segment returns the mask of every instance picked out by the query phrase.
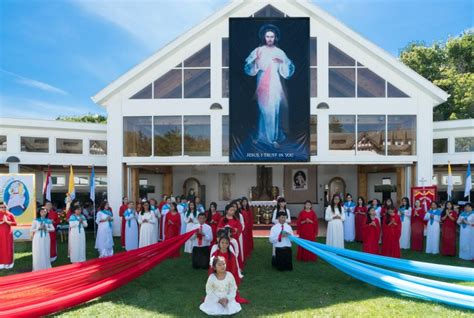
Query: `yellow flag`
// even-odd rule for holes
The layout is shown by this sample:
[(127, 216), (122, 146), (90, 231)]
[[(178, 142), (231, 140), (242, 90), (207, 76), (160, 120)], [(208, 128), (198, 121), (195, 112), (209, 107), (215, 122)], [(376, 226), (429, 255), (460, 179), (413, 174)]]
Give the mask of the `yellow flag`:
[(69, 183), (68, 188), (68, 192), (71, 200), (73, 200), (75, 199), (75, 195), (74, 178), (74, 174), (72, 164), (70, 167)]
[(447, 188), (447, 192), (448, 200), (451, 200), (452, 198), (453, 187), (453, 183), (451, 167), (449, 160), (448, 163), (448, 171)]

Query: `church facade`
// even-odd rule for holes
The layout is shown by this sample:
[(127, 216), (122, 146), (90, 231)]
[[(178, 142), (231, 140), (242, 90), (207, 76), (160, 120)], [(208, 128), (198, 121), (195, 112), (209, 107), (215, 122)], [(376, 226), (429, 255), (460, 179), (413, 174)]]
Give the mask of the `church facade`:
[[(246, 196), (253, 200), (269, 200), (278, 195), (284, 195), (293, 209), (299, 209), (307, 198), (316, 203), (315, 210), (322, 216), (323, 206), (333, 193), (350, 193), (368, 198), (382, 198), (390, 196), (397, 201), (408, 194), (411, 186), (431, 185), (433, 181), (433, 126), (432, 109), (449, 98), (446, 93), (387, 53), (308, 1), (277, 0), (273, 1), (241, 0), (234, 1), (129, 71), (92, 97), (94, 101), (106, 109), (108, 117), (107, 130), (107, 196), (113, 207), (119, 207), (123, 195), (136, 199), (143, 196), (159, 198), (162, 194), (185, 195), (192, 189), (208, 204), (214, 200), (220, 207), (231, 198)], [(229, 19), (238, 17), (307, 17), (310, 22), (310, 160), (306, 162), (260, 162), (233, 163), (229, 158)], [(114, 231), (120, 230), (116, 222)]]

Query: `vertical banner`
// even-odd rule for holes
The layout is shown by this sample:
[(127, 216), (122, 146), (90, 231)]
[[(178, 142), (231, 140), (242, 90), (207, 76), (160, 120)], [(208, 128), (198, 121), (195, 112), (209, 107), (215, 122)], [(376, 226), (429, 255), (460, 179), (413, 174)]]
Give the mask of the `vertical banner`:
[(32, 220), (36, 217), (36, 202), (35, 179), (35, 174), (0, 174), (0, 197), (6, 205), (8, 210), (14, 215), (18, 224), (31, 224)]
[(411, 200), (413, 207), (416, 200), (420, 200), (421, 205), (427, 212), (430, 208), (431, 202), (436, 201), (437, 199), (437, 187), (435, 186), (426, 186), (424, 187), (412, 187), (411, 190)]
[(309, 49), (309, 18), (229, 18), (229, 50), (230, 65), (229, 70), (230, 162), (292, 162), (309, 160), (310, 98)]

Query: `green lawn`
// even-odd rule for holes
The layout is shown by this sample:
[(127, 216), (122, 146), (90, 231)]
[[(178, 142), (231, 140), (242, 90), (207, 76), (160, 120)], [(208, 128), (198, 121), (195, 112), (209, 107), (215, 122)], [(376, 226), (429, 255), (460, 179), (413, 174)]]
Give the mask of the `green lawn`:
[[(294, 271), (281, 273), (272, 269), (270, 262), (271, 247), (266, 239), (256, 239), (256, 248), (245, 269), (245, 277), (240, 287), (242, 296), (249, 299), (252, 303), (244, 305), (240, 317), (352, 317), (356, 316), (375, 317), (472, 317), (474, 313), (470, 311), (400, 296), (363, 283), (344, 274), (325, 262), (309, 263), (294, 262)], [(197, 308), (205, 294), (204, 288), (208, 272), (192, 269), (190, 255), (184, 255), (179, 259), (167, 260), (139, 278), (117, 290), (80, 306), (58, 314), (62, 317), (150, 317), (154, 316), (171, 317), (205, 317)], [(31, 243), (16, 243), (15, 268), (9, 271), (0, 271), (0, 276), (31, 270)], [(402, 252), (402, 257), (423, 261), (453, 265), (474, 267), (474, 263), (463, 261), (457, 258), (434, 256), (411, 252)], [(54, 266), (67, 263), (66, 250), (66, 242), (59, 244), (59, 256)], [(93, 248), (93, 238), (91, 234), (88, 238), (88, 258), (97, 257), (96, 252)], [(346, 247), (360, 250), (360, 244), (354, 242)], [(120, 245), (116, 238), (116, 246)]]

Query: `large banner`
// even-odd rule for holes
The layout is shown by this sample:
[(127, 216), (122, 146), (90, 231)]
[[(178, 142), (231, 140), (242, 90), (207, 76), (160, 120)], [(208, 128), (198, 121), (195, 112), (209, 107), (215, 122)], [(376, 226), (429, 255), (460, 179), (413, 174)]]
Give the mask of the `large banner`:
[(416, 200), (420, 200), (421, 206), (425, 208), (425, 212), (429, 210), (432, 202), (437, 200), (437, 187), (435, 186), (426, 186), (424, 187), (412, 187), (411, 190), (411, 200), (413, 207)]
[(288, 162), (309, 161), (310, 97), (309, 48), (309, 18), (230, 18), (229, 38), (230, 64), (229, 70), (230, 142), (230, 162)]
[(0, 174), (0, 199), (6, 204), (7, 208), (15, 217), (18, 224), (30, 224), (35, 217), (36, 211), (35, 174)]

